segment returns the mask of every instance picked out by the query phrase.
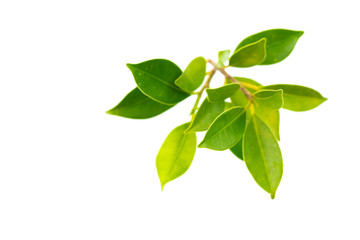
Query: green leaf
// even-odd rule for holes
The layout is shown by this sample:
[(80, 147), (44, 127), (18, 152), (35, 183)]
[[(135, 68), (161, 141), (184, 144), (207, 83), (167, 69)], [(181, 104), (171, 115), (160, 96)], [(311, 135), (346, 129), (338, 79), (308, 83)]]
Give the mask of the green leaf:
[(144, 119), (153, 117), (158, 115), (164, 112), (175, 105), (165, 105), (158, 102), (150, 98), (145, 95), (137, 88), (128, 93), (125, 97), (118, 105), (111, 109), (106, 112), (108, 114), (120, 116), (128, 118), (137, 119)]
[(237, 157), (242, 160), (243, 160), (243, 148), (242, 150), (243, 146), (242, 139), (239, 139), (241, 140), (237, 143), (231, 148), (230, 149), (231, 152)]
[(265, 106), (259, 105), (254, 107), (255, 114), (262, 120), (264, 121), (267, 126), (271, 129), (278, 141), (280, 141), (280, 114), (279, 110), (270, 108)]
[(254, 80), (252, 79), (241, 77), (233, 77), (237, 80), (250, 92), (252, 93), (259, 90), (262, 85)]
[(261, 64), (265, 59), (266, 57), (266, 40), (267, 39), (263, 38), (259, 40), (248, 44), (237, 49), (231, 57), (229, 61), (229, 65), (235, 67), (249, 67)]
[(205, 98), (189, 127), (186, 131), (186, 133), (191, 133), (203, 131), (206, 131), (214, 120), (218, 116), (224, 111), (225, 107), (225, 103), (224, 101), (214, 102), (209, 102), (207, 98)]
[(234, 104), (230, 102), (225, 102), (225, 110), (230, 108), (235, 106), (234, 105)]
[(283, 95), (284, 101), (283, 108), (294, 111), (305, 111), (310, 110), (318, 106), (322, 103), (328, 99), (323, 97), (320, 93), (313, 89), (306, 87), (297, 85), (283, 84), (278, 84), (276, 85), (271, 85), (262, 87), (262, 89), (270, 89), (274, 90), (281, 89), (283, 90)]
[(256, 182), (266, 191), (271, 194), (271, 198), (274, 198), (277, 189), (281, 179), (283, 171), (282, 155), (275, 137), (269, 128), (261, 119), (254, 115), (253, 115), (250, 122), (247, 127), (244, 135), (243, 144), (243, 154), (246, 165)]
[(232, 147), (242, 138), (244, 131), (246, 120), (246, 116), (244, 108), (238, 107), (234, 107), (225, 111), (220, 115), (214, 121), (209, 128), (203, 140), (199, 145), (199, 147), (204, 147), (209, 148), (215, 150), (225, 150)]
[(259, 40), (259, 39), (266, 38), (267, 42), (266, 47), (266, 59), (260, 65), (267, 65), (276, 63), (281, 61), (288, 57), (294, 48), (299, 38), (303, 35), (304, 31), (296, 31), (284, 29), (270, 29), (272, 30), (267, 30), (250, 36), (243, 40), (237, 47), (235, 51), (249, 44)]
[(261, 106), (270, 107), (268, 108), (275, 109), (280, 109), (283, 105), (283, 93), (282, 89), (277, 89), (279, 90), (261, 90), (254, 93), (254, 99), (255, 103)]
[(224, 101), (227, 98), (233, 95), (240, 87), (241, 86), (237, 83), (232, 83), (221, 86), (222, 87), (212, 89), (208, 88), (206, 90), (208, 96), (207, 97), (210, 102)]
[(190, 124), (188, 123), (176, 127), (174, 130), (172, 130), (165, 140), (157, 156), (156, 160), (156, 164), (158, 175), (160, 179), (162, 189), (164, 188), (165, 184), (177, 178), (186, 172), (190, 166), (193, 160), (195, 154), (196, 148), (196, 133), (185, 134), (184, 132)]
[(184, 92), (174, 84), (175, 81), (182, 73), (181, 69), (176, 65), (169, 60), (161, 59), (155, 59), (136, 64), (126, 64), (131, 71), (139, 88), (144, 94), (153, 99), (161, 103), (173, 105), (183, 100), (189, 96), (189, 94)]
[(218, 62), (217, 67), (219, 68), (224, 67), (226, 62), (228, 59), (230, 54), (230, 50), (223, 50), (225, 51), (220, 51), (218, 54)]
[[(238, 77), (233, 77), (237, 80), (251, 93), (253, 93), (259, 90), (262, 85), (254, 80), (248, 78)], [(230, 98), (233, 103), (237, 106), (240, 106), (244, 107), (250, 102), (241, 90), (237, 90), (237, 92), (233, 95)]]
[(183, 73), (175, 82), (175, 84), (183, 90), (190, 93), (197, 89), (202, 83), (204, 79), (206, 72), (206, 61), (203, 57), (199, 57), (192, 60)]

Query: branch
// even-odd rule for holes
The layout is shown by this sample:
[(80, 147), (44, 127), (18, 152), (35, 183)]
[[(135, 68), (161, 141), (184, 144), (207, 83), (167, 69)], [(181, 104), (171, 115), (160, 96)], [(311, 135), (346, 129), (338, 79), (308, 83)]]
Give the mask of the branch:
[(237, 80), (226, 72), (224, 68), (218, 68), (216, 63), (213, 60), (209, 59), (207, 61), (214, 66), (214, 69), (218, 70), (228, 79), (232, 82), (234, 83), (238, 83), (240, 86), (240, 90), (244, 93), (246, 97), (250, 100), (253, 98), (251, 93)]
[(198, 95), (194, 105), (193, 109), (192, 109), (190, 114), (193, 115), (198, 107), (198, 104), (201, 98), (202, 94), (207, 87), (208, 89), (211, 80), (215, 73), (217, 69), (215, 66), (208, 74), (208, 77), (205, 83), (197, 94)]

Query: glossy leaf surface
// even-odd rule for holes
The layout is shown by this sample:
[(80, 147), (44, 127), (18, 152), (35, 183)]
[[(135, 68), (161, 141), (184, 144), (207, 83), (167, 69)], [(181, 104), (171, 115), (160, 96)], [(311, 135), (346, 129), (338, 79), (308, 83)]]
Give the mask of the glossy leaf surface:
[(169, 60), (161, 59), (155, 59), (151, 60), (137, 64), (126, 64), (131, 71), (135, 79), (137, 85), (142, 92), (146, 95), (161, 103), (173, 105), (183, 100), (189, 96), (189, 94), (183, 91), (173, 83), (182, 73), (181, 69), (176, 65)]
[(118, 105), (111, 109), (106, 112), (108, 114), (120, 116), (128, 118), (137, 119), (144, 119), (153, 117), (158, 115), (164, 112), (175, 105), (165, 105), (158, 102), (150, 98), (145, 95), (137, 88), (135, 88), (127, 95), (125, 97)]
[(246, 120), (246, 116), (244, 108), (238, 107), (234, 107), (227, 110), (217, 117), (211, 125), (208, 130), (203, 140), (199, 145), (199, 147), (204, 147), (216, 150), (225, 150), (232, 147), (242, 138), (244, 131)]
[(261, 39), (253, 42), (243, 46), (237, 49), (231, 57), (229, 61), (229, 65), (235, 67), (249, 67), (261, 64), (265, 59), (266, 57), (266, 40), (267, 39), (263, 38)]
[(208, 88), (206, 89), (207, 95), (208, 100), (211, 102), (223, 101), (227, 98), (233, 95), (240, 87), (240, 85), (236, 83), (232, 83), (221, 86), (222, 87), (212, 89)]
[(241, 138), (240, 141), (237, 143), (231, 148), (230, 149), (231, 152), (237, 157), (242, 160), (243, 160), (243, 142)]
[(266, 191), (271, 194), (271, 198), (275, 198), (274, 197), (282, 176), (283, 170), (282, 156), (277, 142), (275, 137), (269, 128), (261, 119), (254, 115), (253, 115), (250, 122), (247, 127), (244, 136), (243, 154), (246, 165), (256, 182)]
[(284, 101), (283, 108), (294, 111), (305, 111), (310, 110), (318, 106), (322, 103), (328, 99), (323, 97), (320, 93), (313, 89), (306, 87), (297, 85), (281, 84), (271, 85), (262, 87), (262, 89), (272, 89), (274, 90), (279, 89), (283, 89), (283, 95)]
[(223, 50), (225, 51), (220, 51), (218, 54), (218, 62), (217, 67), (223, 67), (227, 64), (225, 64), (228, 59), (230, 54), (230, 50)]
[(177, 178), (186, 172), (190, 166), (193, 160), (195, 154), (196, 148), (196, 134), (194, 133), (184, 134), (184, 132), (188, 127), (190, 123), (186, 123), (172, 130), (165, 140), (157, 156), (156, 160), (156, 164), (158, 175), (160, 179), (162, 190), (165, 184)]
[(206, 71), (206, 62), (204, 58), (203, 57), (199, 57), (192, 60), (183, 73), (175, 82), (175, 84), (183, 90), (190, 93), (197, 89), (202, 83), (204, 79)]
[(282, 89), (277, 89), (279, 90), (261, 90), (254, 93), (254, 100), (256, 104), (262, 106), (267, 107), (273, 109), (280, 109), (283, 105), (283, 93)]
[(266, 59), (260, 65), (267, 65), (276, 63), (281, 61), (288, 57), (294, 48), (298, 40), (302, 35), (304, 31), (296, 31), (284, 29), (272, 29), (270, 30), (266, 30), (250, 36), (244, 39), (237, 47), (235, 51), (249, 44), (259, 40), (259, 39), (266, 38), (267, 41), (266, 46)]
[(192, 133), (202, 131), (206, 131), (214, 120), (224, 111), (225, 107), (225, 103), (224, 101), (214, 102), (209, 102), (207, 98), (205, 98), (189, 127), (186, 131), (188, 133)]

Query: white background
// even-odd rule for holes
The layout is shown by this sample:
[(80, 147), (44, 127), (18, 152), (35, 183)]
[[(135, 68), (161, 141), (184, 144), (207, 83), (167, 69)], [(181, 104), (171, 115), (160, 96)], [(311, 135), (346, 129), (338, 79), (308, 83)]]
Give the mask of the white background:
[[(359, 95), (360, 44), (358, 1), (345, 0), (341, 1), (154, 1), (31, 1), (1, 0), (0, 8), (0, 239), (77, 239), (158, 239), (360, 239), (360, 219)], [(300, 113), (281, 110), (281, 145), (284, 161), (284, 174), (275, 201), (255, 183), (243, 162), (235, 158), (229, 151), (219, 152), (203, 149), (197, 151), (193, 164), (185, 175), (167, 184), (162, 193), (155, 166), (155, 157), (164, 139), (173, 128), (189, 120), (189, 112), (196, 98), (192, 97), (160, 116), (147, 120), (133, 120), (107, 115), (105, 111), (116, 105), (135, 85), (131, 72), (126, 68), (125, 63), (137, 63), (154, 58), (169, 58), (183, 69), (196, 56), (215, 59), (219, 50), (234, 49), (241, 40), (251, 34), (271, 28), (284, 28), (305, 31), (291, 55), (284, 61), (275, 65), (229, 70), (233, 75), (253, 78), (263, 84), (284, 83), (304, 85), (318, 90), (329, 100), (314, 110)], [(223, 81), (218, 73), (214, 85)]]

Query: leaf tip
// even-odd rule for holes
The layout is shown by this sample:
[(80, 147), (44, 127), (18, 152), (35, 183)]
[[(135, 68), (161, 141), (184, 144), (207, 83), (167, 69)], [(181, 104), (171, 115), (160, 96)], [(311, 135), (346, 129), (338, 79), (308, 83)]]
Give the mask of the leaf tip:
[(275, 193), (271, 193), (271, 199), (275, 199)]

